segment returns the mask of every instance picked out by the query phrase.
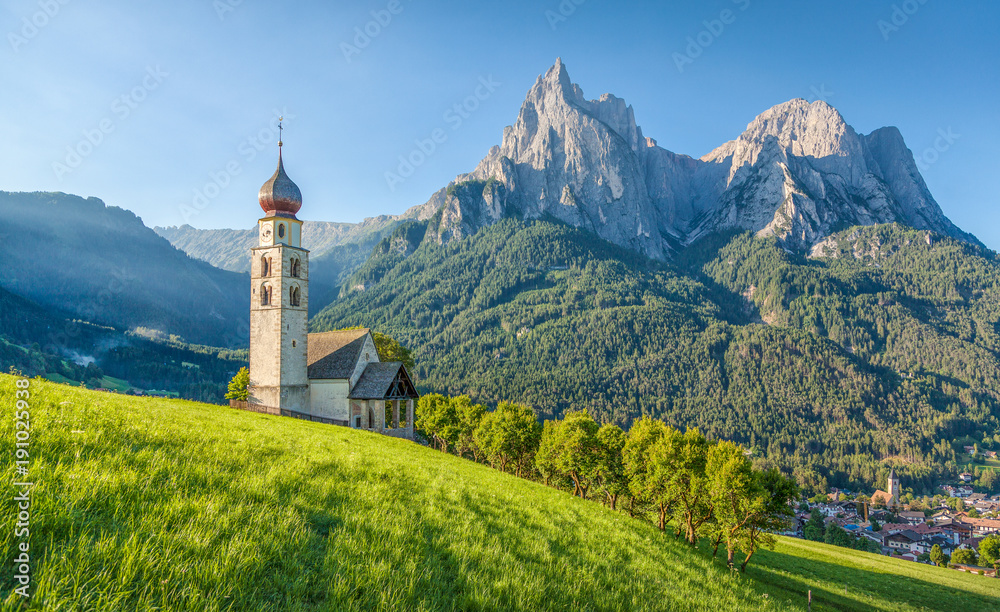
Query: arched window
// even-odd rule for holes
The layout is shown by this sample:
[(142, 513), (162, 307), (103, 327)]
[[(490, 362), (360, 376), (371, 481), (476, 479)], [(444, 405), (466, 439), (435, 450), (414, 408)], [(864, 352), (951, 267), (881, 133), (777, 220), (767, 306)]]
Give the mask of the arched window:
[(264, 283), (261, 288), (261, 305), (264, 306), (270, 305), (271, 301), (271, 287)]
[(291, 261), (291, 271), (290, 273), (292, 277), (298, 278), (300, 275), (300, 260), (297, 258), (293, 258)]
[(271, 269), (271, 258), (265, 255), (261, 257), (261, 276), (266, 277), (270, 275)]
[(289, 295), (289, 302), (291, 306), (300, 306), (300, 291), (298, 287), (291, 287)]
[(278, 237), (280, 238), (284, 238), (285, 234), (285, 228), (284, 224), (279, 224), (278, 229)]

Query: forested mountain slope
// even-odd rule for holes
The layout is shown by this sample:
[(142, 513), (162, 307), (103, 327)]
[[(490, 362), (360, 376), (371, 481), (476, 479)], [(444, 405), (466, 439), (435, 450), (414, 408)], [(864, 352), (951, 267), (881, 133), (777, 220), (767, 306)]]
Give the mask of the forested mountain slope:
[(756, 448), (761, 462), (773, 462), (796, 472), (801, 485), (820, 487), (828, 483), (870, 485), (892, 462), (916, 489), (926, 486), (955, 466), (951, 440), (968, 435), (979, 441), (997, 431), (996, 376), (996, 261), (987, 249), (939, 235), (890, 225), (846, 230), (822, 245), (832, 255), (811, 259), (785, 251), (774, 238), (753, 238), (751, 234), (714, 235), (683, 252), (676, 265), (657, 262), (599, 239), (588, 232), (559, 223), (505, 219), (465, 239), (438, 245), (433, 220), (401, 226), (377, 247), (372, 258), (344, 285), (344, 297), (313, 319), (314, 332), (357, 324), (384, 330), (415, 350), (418, 384), (436, 391), (468, 394), (487, 403), (507, 399), (530, 403), (545, 417), (584, 407), (601, 419), (626, 424), (647, 413), (679, 426), (699, 426), (711, 436), (738, 440)]
[(185, 255), (144, 225), (132, 212), (105, 204), (97, 198), (86, 199), (62, 193), (22, 193), (0, 192), (0, 238), (6, 246), (1, 287), (45, 307), (67, 312), (83, 320), (127, 330), (142, 327), (180, 336), (188, 341), (225, 346), (243, 345), (249, 328), (249, 303), (248, 278), (244, 275), (221, 270)]

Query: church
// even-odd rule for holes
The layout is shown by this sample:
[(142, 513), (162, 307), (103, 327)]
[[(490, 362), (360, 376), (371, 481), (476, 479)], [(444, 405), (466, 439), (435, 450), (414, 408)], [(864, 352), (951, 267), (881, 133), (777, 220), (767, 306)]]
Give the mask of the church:
[(893, 468), (891, 470), (887, 480), (887, 487), (888, 491), (877, 490), (871, 497), (872, 504), (880, 503), (887, 508), (893, 508), (901, 505), (900, 481)]
[(301, 247), (302, 223), (296, 216), (303, 204), (300, 190), (284, 171), (281, 151), (283, 144), (279, 138), (279, 157), (276, 172), (260, 189), (258, 198), (265, 215), (259, 219), (258, 246), (251, 248), (251, 291), (248, 410), (373, 431), (413, 440), (414, 405), (418, 395), (403, 362), (382, 362), (369, 329), (356, 329), (308, 334), (308, 309), (309, 251)]

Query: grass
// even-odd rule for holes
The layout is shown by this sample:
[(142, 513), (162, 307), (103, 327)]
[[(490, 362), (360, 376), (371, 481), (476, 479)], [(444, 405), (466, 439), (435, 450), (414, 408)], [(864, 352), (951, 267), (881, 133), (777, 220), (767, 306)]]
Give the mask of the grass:
[[(995, 604), (1000, 582), (784, 538), (775, 553), (760, 554), (746, 576), (731, 574), (721, 563), (662, 534), (648, 524), (573, 497), (413, 443), (357, 431), (185, 401), (122, 396), (32, 380), (31, 389), (33, 501), (31, 511), (33, 593), (28, 610), (293, 610), (804, 610), (806, 589), (812, 588), (820, 609), (985, 609)], [(10, 569), (14, 553), (13, 514), (3, 510), (0, 537), (5, 569), (0, 575), (0, 610), (21, 610)], [(0, 419), (0, 453), (7, 458), (13, 453), (13, 419)], [(0, 406), (13, 406), (13, 378), (0, 375)], [(10, 476), (0, 483), (0, 498), (10, 500), (14, 494)], [(841, 597), (845, 583), (853, 593)]]
[(760, 551), (756, 564), (752, 561), (746, 573), (754, 582), (758, 591), (782, 601), (794, 602), (802, 600), (804, 593), (811, 589), (813, 597), (813, 610), (991, 610), (1000, 608), (1000, 581), (957, 571), (799, 539), (780, 537), (775, 551)]

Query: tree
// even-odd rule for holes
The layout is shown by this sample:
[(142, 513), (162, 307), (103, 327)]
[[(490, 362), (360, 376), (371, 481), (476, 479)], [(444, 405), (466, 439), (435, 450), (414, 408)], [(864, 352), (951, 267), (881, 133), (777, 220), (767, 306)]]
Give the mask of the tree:
[(882, 529), (880, 525), (876, 519), (870, 519), (870, 524), (873, 532), (878, 532)]
[(228, 391), (225, 396), (226, 399), (241, 401), (248, 401), (249, 395), (249, 371), (247, 367), (242, 367), (234, 376), (228, 384)]
[(596, 475), (598, 483), (605, 495), (606, 500), (612, 510), (616, 509), (619, 496), (628, 492), (629, 481), (625, 470), (622, 453), (627, 437), (621, 428), (613, 424), (605, 424), (597, 431), (597, 448)]
[(665, 530), (669, 507), (666, 492), (665, 474), (660, 470), (655, 469), (654, 460), (654, 448), (659, 441), (667, 435), (668, 427), (661, 421), (645, 417), (633, 423), (628, 433), (627, 439), (622, 451), (623, 463), (629, 482), (629, 489), (634, 500), (654, 506), (658, 513), (658, 526), (661, 531)]
[(951, 562), (956, 564), (971, 565), (978, 565), (979, 562), (979, 558), (975, 550), (969, 549), (961, 548), (956, 550), (955, 550), (951, 558)]
[(823, 516), (817, 508), (813, 508), (810, 515), (810, 519), (804, 527), (803, 534), (805, 539), (815, 541), (823, 541), (825, 533), (825, 522)]
[(401, 344), (393, 338), (385, 334), (376, 331), (372, 331), (372, 336), (380, 359), (387, 362), (394, 361), (402, 362), (408, 371), (412, 372), (415, 366), (414, 360), (412, 356), (412, 351)]
[(665, 491), (667, 503), (673, 510), (679, 526), (679, 530), (684, 532), (686, 541), (693, 546), (697, 544), (699, 528), (712, 518), (712, 507), (709, 500), (705, 470), (706, 466), (709, 443), (697, 428), (690, 428), (682, 435), (678, 430), (668, 427), (666, 435), (656, 442), (653, 449), (654, 467), (665, 484)]
[(538, 422), (533, 410), (529, 407), (508, 402), (501, 402), (495, 411), (485, 414), (475, 433), (475, 441), (493, 466), (505, 471), (510, 467), (519, 478), (530, 466), (539, 444), (542, 427)]
[(574, 484), (574, 494), (586, 499), (588, 491), (597, 473), (598, 446), (597, 437), (599, 426), (586, 411), (571, 411), (566, 413), (559, 426), (549, 430), (553, 438), (553, 465), (561, 473), (571, 478)]
[(826, 527), (823, 541), (828, 544), (844, 547), (853, 548), (854, 544), (854, 537), (836, 523), (832, 522)]
[(480, 461), (482, 453), (475, 441), (474, 435), (481, 422), (483, 416), (487, 411), (486, 407), (481, 404), (473, 404), (468, 396), (460, 396), (451, 400), (458, 423), (458, 430), (455, 444), (456, 452), (459, 456), (463, 456), (467, 453), (471, 453), (475, 461)]
[(706, 469), (708, 491), (714, 514), (713, 528), (714, 532), (713, 555), (717, 554), (719, 545), (724, 542), (727, 550), (727, 566), (733, 567), (735, 554), (740, 542), (740, 532), (748, 523), (766, 509), (767, 501), (764, 496), (765, 492), (756, 478), (751, 463), (744, 453), (742, 447), (729, 441), (721, 441), (709, 448)]
[(452, 400), (440, 394), (428, 394), (421, 397), (418, 402), (416, 412), (415, 426), (433, 441), (436, 447), (443, 452), (448, 452), (448, 445), (457, 441), (460, 430), (460, 423)]
[(934, 564), (940, 567), (946, 566), (948, 561), (939, 544), (934, 544), (929, 554), (929, 560)]
[(740, 549), (746, 555), (740, 566), (740, 572), (744, 572), (746, 567), (754, 553), (762, 546), (774, 551), (776, 539), (773, 533), (783, 528), (794, 514), (791, 504), (799, 497), (800, 492), (796, 483), (785, 477), (775, 468), (762, 472), (757, 470), (754, 474), (759, 486), (763, 491), (766, 504), (762, 511), (746, 524), (741, 531)]
[(1000, 536), (994, 534), (987, 537), (979, 544), (978, 551), (981, 565), (995, 567), (1000, 566)]
[(556, 465), (555, 458), (558, 451), (557, 438), (557, 434), (556, 430), (560, 427), (562, 421), (554, 420), (546, 420), (543, 425), (542, 432), (538, 449), (535, 455), (535, 465), (546, 486), (550, 485), (552, 477), (558, 474), (559, 470)]
[(968, 517), (973, 518), (979, 518), (980, 514), (976, 508), (974, 507), (973, 507), (969, 509), (967, 513)]

